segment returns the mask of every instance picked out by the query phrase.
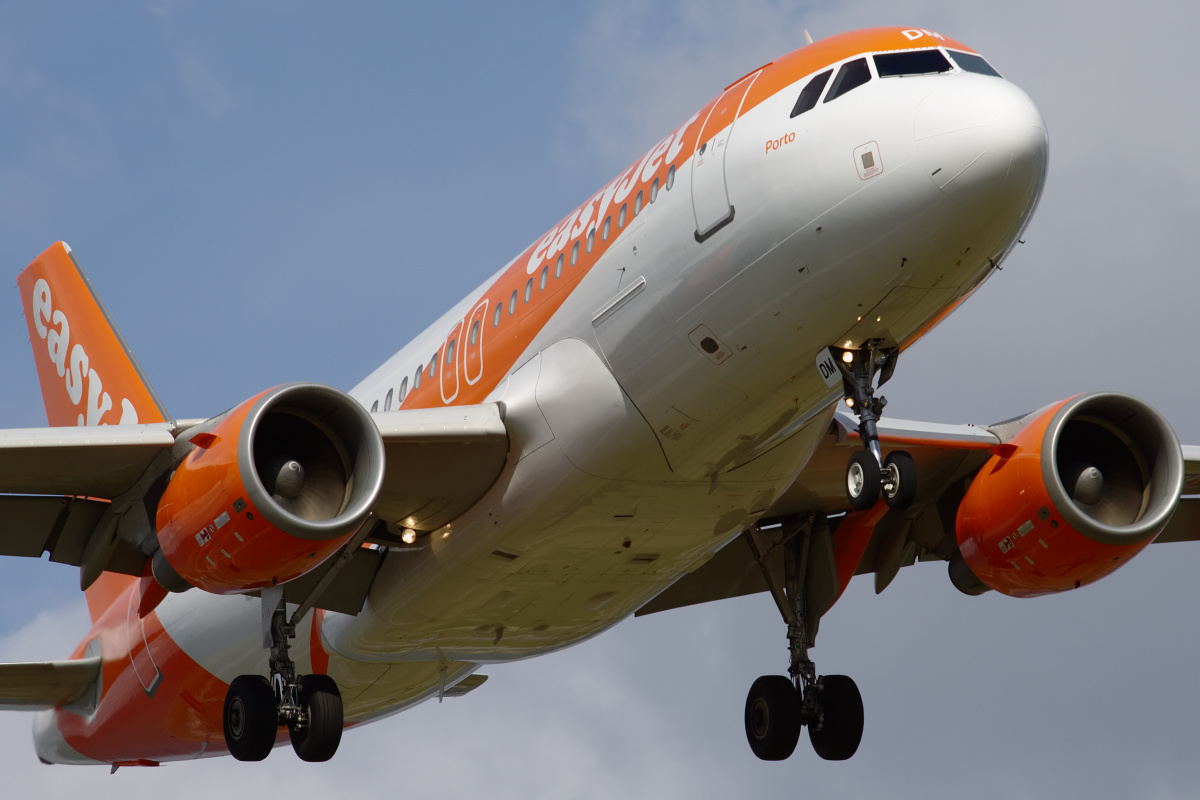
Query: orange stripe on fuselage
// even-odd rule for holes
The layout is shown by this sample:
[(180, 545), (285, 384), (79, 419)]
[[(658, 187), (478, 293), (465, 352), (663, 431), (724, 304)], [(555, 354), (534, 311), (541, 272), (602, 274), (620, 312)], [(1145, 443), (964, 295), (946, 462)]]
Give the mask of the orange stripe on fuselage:
[[(692, 158), (704, 123), (721, 93), (606, 186), (530, 245), (472, 306), (465, 318), (448, 324), (445, 334), (456, 338), (451, 365), (446, 363), (448, 340), (427, 356), (436, 358), (436, 375), (430, 376), (428, 359), (422, 367), (421, 386), (410, 390), (398, 407), (409, 409), (454, 404), (472, 404), (482, 402), (510, 370), (575, 288), (621, 233), (617, 223), (622, 204), (626, 206), (626, 227), (632, 222), (635, 198), (643, 192), (643, 214), (655, 179), (659, 181), (660, 192), (665, 190), (666, 177), (672, 165), (678, 170)], [(847, 32), (801, 48), (763, 67), (742, 101), (738, 117), (802, 79), (840, 61), (862, 53), (943, 46), (974, 52), (956, 41), (924, 30), (889, 27)], [(443, 399), (442, 371), (453, 368), (462, 376), (469, 369), (481, 369), (483, 378), (472, 384), (457, 380), (457, 393), (448, 404)], [(480, 318), (479, 344), (468, 348), (469, 324)], [(604, 220), (611, 215), (611, 232), (606, 242), (600, 238)], [(492, 325), (496, 304), (505, 305), (499, 328)], [(514, 290), (517, 294), (517, 312), (510, 317), (507, 306)], [(553, 277), (558, 256), (564, 259), (561, 278)], [(596, 230), (592, 252), (585, 247), (589, 230)], [(482, 359), (482, 366), (463, 365), (463, 357)], [(546, 290), (539, 289), (540, 275), (548, 267)], [(531, 278), (533, 285), (529, 302), (525, 302), (525, 287)], [(578, 262), (571, 266), (571, 253), (578, 244)], [(481, 304), (487, 309), (479, 316)]]

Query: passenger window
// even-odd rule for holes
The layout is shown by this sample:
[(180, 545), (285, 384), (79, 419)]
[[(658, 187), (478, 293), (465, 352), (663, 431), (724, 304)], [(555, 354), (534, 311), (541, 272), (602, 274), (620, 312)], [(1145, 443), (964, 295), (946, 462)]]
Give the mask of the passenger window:
[(500, 323), (503, 310), (503, 304), (497, 304), (495, 309), (493, 321), (493, 326), (498, 327)]
[(675, 165), (672, 165), (669, 170), (667, 176), (665, 187), (668, 192), (673, 186), (675, 175), (676, 169)]
[(418, 367), (414, 375), (414, 379), (413, 384), (414, 391), (420, 387), (423, 371), (423, 367)]
[(434, 352), (436, 353), (432, 356), (428, 366), (428, 373), (430, 378), (434, 378), (436, 376), (438, 353)]
[(594, 245), (595, 233), (595, 229), (593, 226), (588, 232), (586, 242), (586, 250), (589, 254), (592, 250)]
[(649, 202), (654, 203), (657, 197), (659, 189), (659, 179), (656, 177), (653, 182), (651, 188)]
[(480, 328), (480, 321), (476, 320), (471, 326), (469, 334), (469, 345), (474, 346), (478, 343)]
[(606, 241), (609, 235), (611, 223), (611, 214), (605, 218), (603, 225), (601, 237), (602, 241)]
[(563, 255), (560, 253), (556, 261), (556, 262), (554, 275), (556, 279), (560, 277), (562, 272), (564, 260)]
[(634, 212), (635, 217), (639, 215), (642, 209), (643, 197), (643, 192), (639, 191), (635, 199)]
[(988, 62), (981, 57), (977, 55), (955, 51), (950, 51), (953, 58), (960, 68), (969, 72), (997, 77), (1002, 77)]
[(389, 388), (386, 394), (384, 402), (384, 411), (390, 411), (393, 397), (393, 390)]
[(400, 386), (398, 398), (398, 403), (402, 403), (406, 396), (408, 388), (408, 380), (407, 375), (403, 380)]
[(832, 70), (828, 70), (814, 77), (803, 89), (790, 115), (793, 118), (805, 112), (814, 108), (832, 73)]
[(456, 338), (451, 340), (450, 341), (445, 350), (445, 364), (450, 365), (453, 363), (456, 346)]
[(577, 262), (578, 258), (579, 250), (579, 243), (577, 240), (574, 244), (572, 249), (570, 262), (571, 266), (575, 266)]
[(549, 272), (549, 264), (543, 267), (539, 280), (539, 291), (544, 290), (546, 286)]
[(510, 316), (514, 314), (517, 306), (518, 291), (514, 290), (510, 298), (509, 305), (509, 312)]
[(627, 209), (627, 204), (623, 204), (619, 212), (618, 219), (618, 227), (619, 229), (624, 227), (626, 221)]
[(824, 101), (827, 103), (868, 82), (872, 78), (865, 58), (859, 58), (844, 64), (838, 72)]
[(874, 55), (874, 59), (877, 72), (880, 78), (942, 73), (950, 71), (952, 65), (938, 49), (904, 51)]
[(532, 293), (533, 281), (532, 277), (528, 279), (525, 288), (523, 298), (524, 302), (527, 303), (530, 301)]
[(378, 399), (374, 401), (371, 408), (371, 412), (374, 413), (378, 411), (379, 403)]

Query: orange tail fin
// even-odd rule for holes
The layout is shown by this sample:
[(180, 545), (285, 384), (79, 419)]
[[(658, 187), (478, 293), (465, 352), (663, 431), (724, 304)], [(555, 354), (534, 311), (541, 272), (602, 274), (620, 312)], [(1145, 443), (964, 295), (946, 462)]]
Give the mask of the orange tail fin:
[(168, 416), (67, 245), (60, 241), (45, 250), (19, 275), (18, 280), (49, 424), (55, 426), (150, 423), (166, 421)]

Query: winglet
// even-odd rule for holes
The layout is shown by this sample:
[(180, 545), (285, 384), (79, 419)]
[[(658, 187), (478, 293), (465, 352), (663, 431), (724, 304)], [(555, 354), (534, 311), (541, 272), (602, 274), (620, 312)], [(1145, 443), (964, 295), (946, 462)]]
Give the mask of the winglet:
[(150, 423), (166, 421), (169, 417), (65, 242), (57, 242), (43, 252), (17, 277), (49, 423), (53, 426)]

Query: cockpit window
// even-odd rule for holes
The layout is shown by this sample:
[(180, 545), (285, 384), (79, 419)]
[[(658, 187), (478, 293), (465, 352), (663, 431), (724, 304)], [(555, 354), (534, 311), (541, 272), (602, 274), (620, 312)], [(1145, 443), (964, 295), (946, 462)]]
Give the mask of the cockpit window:
[(1003, 77), (981, 57), (977, 55), (956, 51), (949, 51), (955, 62), (965, 71), (986, 75), (998, 77)]
[(951, 70), (952, 66), (942, 52), (936, 49), (912, 50), (874, 55), (874, 59), (877, 72), (880, 78), (942, 73)]
[(814, 77), (803, 89), (790, 115), (793, 118), (805, 112), (814, 108), (832, 73), (832, 70), (828, 70)]
[(824, 101), (826, 103), (868, 82), (872, 78), (865, 58), (859, 58), (844, 64), (838, 72)]

